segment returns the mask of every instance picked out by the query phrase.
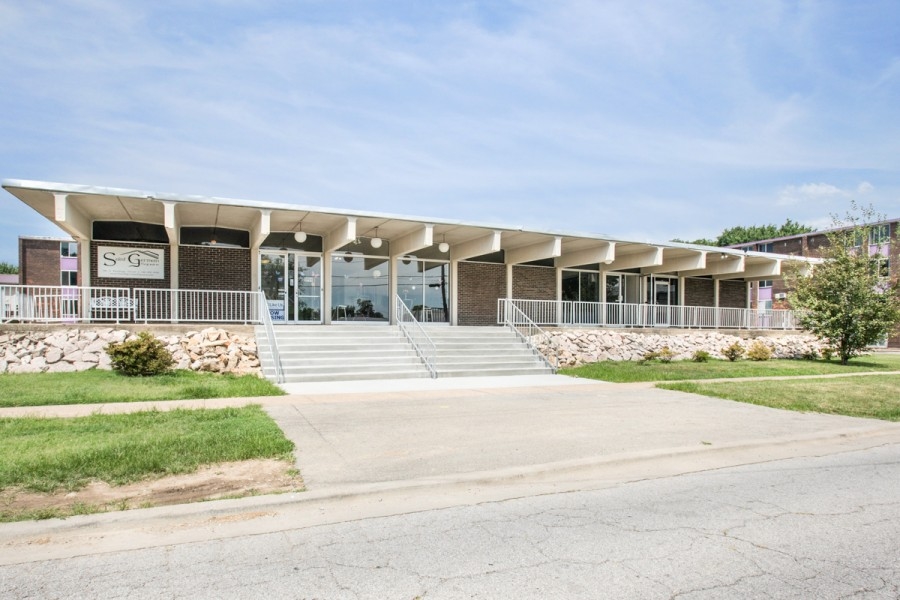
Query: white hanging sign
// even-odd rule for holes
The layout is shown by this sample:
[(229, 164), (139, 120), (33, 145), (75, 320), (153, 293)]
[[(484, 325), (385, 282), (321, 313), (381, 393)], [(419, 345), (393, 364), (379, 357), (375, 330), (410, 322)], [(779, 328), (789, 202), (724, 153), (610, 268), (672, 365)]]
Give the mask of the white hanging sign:
[(165, 249), (151, 248), (132, 248), (99, 246), (97, 262), (99, 278), (153, 279), (164, 279)]

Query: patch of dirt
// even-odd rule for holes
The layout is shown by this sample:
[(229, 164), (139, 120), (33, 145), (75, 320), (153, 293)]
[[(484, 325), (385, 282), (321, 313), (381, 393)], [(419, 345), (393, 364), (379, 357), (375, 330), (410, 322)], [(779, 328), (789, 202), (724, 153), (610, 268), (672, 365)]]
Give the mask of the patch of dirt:
[(304, 489), (301, 477), (292, 465), (282, 460), (267, 459), (225, 463), (201, 468), (194, 473), (164, 477), (120, 486), (111, 486), (104, 482), (94, 481), (78, 491), (70, 492), (64, 491), (48, 494), (13, 488), (0, 491), (0, 514), (4, 520), (15, 520), (17, 515), (32, 516), (40, 515), (49, 517), (176, 504), (223, 498), (300, 491)]

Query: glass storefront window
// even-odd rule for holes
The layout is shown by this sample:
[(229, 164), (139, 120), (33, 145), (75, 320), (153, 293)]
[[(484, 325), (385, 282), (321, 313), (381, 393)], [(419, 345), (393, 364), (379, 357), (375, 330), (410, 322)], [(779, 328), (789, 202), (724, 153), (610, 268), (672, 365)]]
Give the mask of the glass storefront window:
[(419, 260), (409, 257), (397, 260), (398, 294), (419, 322), (449, 322), (450, 304), (450, 265), (446, 262)]
[(350, 321), (355, 322), (382, 321), (387, 322), (390, 318), (389, 274), (389, 261), (387, 257), (377, 256), (366, 256), (349, 252), (335, 253), (332, 257), (331, 295), (332, 299), (332, 322)]

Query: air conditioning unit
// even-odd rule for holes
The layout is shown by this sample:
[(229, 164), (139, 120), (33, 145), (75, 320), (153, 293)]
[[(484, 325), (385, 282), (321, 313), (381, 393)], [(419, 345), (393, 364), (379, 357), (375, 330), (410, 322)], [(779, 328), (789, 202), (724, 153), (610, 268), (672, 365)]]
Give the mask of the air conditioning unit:
[(777, 293), (775, 294), (774, 295), (774, 299), (778, 300), (782, 300), (786, 299), (786, 293)]

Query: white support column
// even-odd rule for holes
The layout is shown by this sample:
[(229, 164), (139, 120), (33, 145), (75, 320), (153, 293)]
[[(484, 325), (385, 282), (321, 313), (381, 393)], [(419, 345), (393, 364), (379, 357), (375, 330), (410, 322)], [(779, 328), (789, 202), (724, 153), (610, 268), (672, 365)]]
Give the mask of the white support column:
[[(178, 290), (180, 281), (179, 274), (179, 247), (177, 243), (170, 243), (169, 249), (170, 251), (170, 288), (173, 290)], [(178, 300), (178, 294), (174, 291), (170, 296), (170, 321), (177, 324), (179, 311)]]
[(606, 325), (607, 311), (607, 299), (606, 295), (607, 285), (607, 271), (603, 269), (600, 273), (599, 282), (600, 289), (599, 290), (599, 301), (601, 302), (600, 315), (600, 323), (603, 327)]
[(678, 277), (678, 300), (679, 306), (685, 306), (685, 293), (686, 277)]
[(394, 326), (398, 321), (395, 309), (396, 307), (395, 297), (397, 296), (398, 288), (398, 283), (397, 264), (399, 261), (398, 257), (388, 260), (389, 284), (389, 312), (390, 314), (389, 323)]
[(91, 296), (89, 288), (91, 285), (91, 262), (90, 258), (91, 254), (90, 241), (89, 239), (80, 238), (76, 240), (79, 245), (78, 251), (79, 273), (79, 285), (83, 288), (81, 299), (80, 316), (84, 319), (89, 320), (91, 311), (90, 304)]
[[(745, 296), (745, 309), (751, 308), (751, 284), (748, 280), (745, 284), (746, 291)], [(757, 307), (758, 309), (758, 304)]]
[(458, 326), (458, 301), (459, 297), (458, 278), (458, 270), (459, 260), (451, 260), (450, 265), (450, 326)]
[(331, 324), (332, 320), (332, 265), (333, 259), (330, 251), (324, 251), (322, 257), (322, 289), (323, 287), (321, 313), (323, 320), (323, 324)]
[(559, 267), (555, 267), (556, 277), (556, 291), (555, 295), (556, 301), (556, 305), (557, 327), (561, 326), (563, 306), (562, 293), (563, 269)]
[(716, 279), (713, 279), (714, 287), (714, 301), (715, 327), (718, 329), (720, 325), (720, 280)]

